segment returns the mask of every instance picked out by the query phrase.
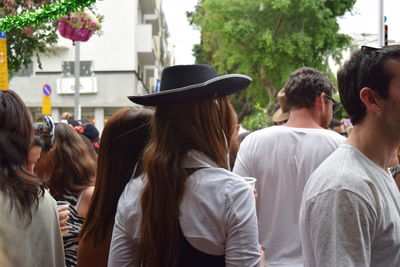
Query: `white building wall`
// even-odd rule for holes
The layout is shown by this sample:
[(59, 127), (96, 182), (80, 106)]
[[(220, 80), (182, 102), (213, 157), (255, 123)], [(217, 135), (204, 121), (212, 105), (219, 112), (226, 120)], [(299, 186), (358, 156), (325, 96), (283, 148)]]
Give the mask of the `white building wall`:
[[(101, 31), (104, 33), (99, 37), (96, 33), (86, 42), (81, 42), (81, 48), (80, 55), (81, 61), (89, 60), (94, 62), (93, 71), (104, 71), (137, 70), (137, 54), (133, 51), (136, 51), (136, 29), (138, 22), (138, 0), (118, 0), (118, 6), (113, 0), (97, 1), (98, 13), (104, 15), (104, 19)], [(60, 36), (59, 43), (58, 55), (41, 56), (43, 69), (42, 71), (36, 66), (37, 72), (61, 71), (61, 61), (74, 61), (75, 52), (73, 42)]]
[[(160, 58), (166, 55), (160, 55), (155, 44), (156, 38), (161, 38), (165, 35), (159, 31), (164, 29), (159, 25), (160, 19), (145, 21), (145, 14), (157, 17), (161, 14), (159, 8), (161, 0), (118, 0), (118, 5), (114, 4), (116, 0), (105, 0), (96, 2), (98, 13), (104, 16), (101, 32), (103, 32), (101, 36), (95, 34), (86, 42), (80, 42), (80, 61), (92, 61), (92, 76), (85, 79), (94, 79), (98, 89), (88, 93), (81, 93), (80, 102), (84, 119), (86, 115), (91, 117), (101, 132), (105, 120), (116, 110), (120, 108), (135, 105), (126, 98), (130, 95), (145, 93), (143, 82), (147, 84), (148, 90), (152, 88), (162, 69)], [(43, 84), (48, 84), (54, 89), (51, 96), (52, 108), (52, 114), (58, 121), (65, 110), (73, 114), (74, 98), (73, 94), (58, 90), (57, 86), (60, 80), (67, 81), (62, 75), (62, 62), (75, 60), (75, 48), (71, 40), (60, 37), (56, 50), (57, 54), (41, 55), (42, 69), (35, 63), (33, 67), (34, 73), (28, 77), (15, 76), (10, 82), (10, 88), (16, 91), (22, 97), (32, 113), (34, 119), (41, 120), (42, 90)]]

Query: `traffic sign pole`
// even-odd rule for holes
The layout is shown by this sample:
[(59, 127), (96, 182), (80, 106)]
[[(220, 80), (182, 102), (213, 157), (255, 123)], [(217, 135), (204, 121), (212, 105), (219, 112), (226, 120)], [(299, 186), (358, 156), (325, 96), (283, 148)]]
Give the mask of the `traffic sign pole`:
[(42, 114), (47, 115), (51, 115), (52, 110), (51, 103), (51, 99), (52, 87), (48, 84), (44, 84), (42, 88), (43, 95), (42, 102)]
[(80, 96), (80, 86), (79, 82), (80, 74), (80, 42), (76, 40), (75, 45), (75, 62), (74, 66), (75, 72), (75, 81), (74, 100), (74, 119), (76, 120), (80, 120), (81, 118)]

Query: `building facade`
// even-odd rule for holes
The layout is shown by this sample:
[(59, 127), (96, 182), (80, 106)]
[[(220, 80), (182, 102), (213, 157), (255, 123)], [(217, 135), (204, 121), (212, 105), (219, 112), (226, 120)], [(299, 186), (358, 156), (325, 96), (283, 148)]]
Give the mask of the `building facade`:
[[(102, 24), (101, 35), (94, 35), (86, 42), (80, 42), (80, 101), (82, 118), (93, 121), (99, 130), (103, 129), (105, 121), (119, 108), (133, 106), (132, 102), (127, 99), (128, 95), (149, 93), (155, 90), (162, 68), (174, 64), (172, 45), (168, 43), (168, 28), (161, 7), (161, 0), (118, 0), (118, 4), (114, 1), (109, 0), (105, 1), (97, 1), (96, 5), (99, 14), (104, 15), (104, 20)], [(74, 68), (75, 48), (71, 40), (61, 37), (55, 50), (56, 54), (46, 55), (41, 55), (42, 69), (36, 63), (14, 76), (10, 82), (10, 88), (19, 93), (30, 110), (34, 121), (41, 120), (43, 87), (46, 83), (52, 88), (51, 101), (53, 118), (58, 121), (63, 112), (68, 112), (74, 115), (74, 96), (75, 72)]]

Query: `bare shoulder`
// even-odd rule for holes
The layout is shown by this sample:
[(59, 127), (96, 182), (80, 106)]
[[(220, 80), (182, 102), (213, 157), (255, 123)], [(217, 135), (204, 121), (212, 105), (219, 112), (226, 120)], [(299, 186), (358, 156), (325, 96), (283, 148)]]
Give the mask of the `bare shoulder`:
[(81, 191), (81, 199), (78, 208), (78, 214), (84, 218), (86, 218), (87, 213), (90, 206), (91, 201), (94, 190), (94, 186), (90, 186)]
[(80, 205), (86, 204), (85, 205), (89, 206), (91, 201), (94, 190), (94, 186), (90, 186), (86, 188), (82, 191), (82, 192), (81, 200)]
[(89, 200), (90, 201), (94, 191), (95, 186), (94, 188), (94, 186), (90, 186), (88, 187), (83, 190), (82, 191), (82, 200), (86, 199), (85, 198)]

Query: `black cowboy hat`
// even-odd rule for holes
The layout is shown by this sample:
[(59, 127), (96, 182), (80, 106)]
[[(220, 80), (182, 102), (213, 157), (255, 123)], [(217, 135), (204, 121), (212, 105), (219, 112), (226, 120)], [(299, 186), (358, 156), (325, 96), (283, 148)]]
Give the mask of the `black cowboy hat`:
[(156, 93), (138, 96), (127, 96), (131, 101), (138, 104), (150, 106), (154, 106), (178, 101), (182, 100), (193, 99), (200, 97), (207, 96), (229, 95), (240, 91), (246, 88), (250, 83), (252, 79), (248, 76), (240, 74), (229, 74), (221, 76), (218, 76), (216, 70), (212, 66), (204, 64), (196, 64), (194, 65), (180, 65), (168, 67), (164, 69), (161, 76), (160, 91)]

